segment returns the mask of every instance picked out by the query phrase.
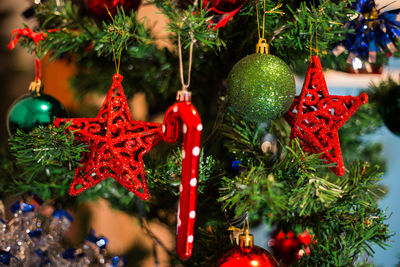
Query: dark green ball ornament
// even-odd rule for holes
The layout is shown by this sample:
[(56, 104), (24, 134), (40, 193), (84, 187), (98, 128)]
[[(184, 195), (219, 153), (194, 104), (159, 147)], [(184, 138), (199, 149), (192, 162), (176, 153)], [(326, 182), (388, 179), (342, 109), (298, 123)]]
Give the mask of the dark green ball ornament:
[(289, 108), (293, 101), (296, 93), (294, 76), (285, 62), (278, 57), (265, 53), (254, 53), (240, 60), (232, 69), (228, 77), (228, 85), (227, 96), (229, 104), (246, 119), (256, 122), (268, 122), (284, 115)]
[(390, 131), (400, 137), (400, 86), (394, 86), (387, 92), (379, 106), (379, 112), (385, 124)]
[(47, 125), (53, 122), (54, 119), (58, 117), (63, 118), (67, 117), (65, 109), (60, 102), (56, 99), (49, 95), (43, 94), (35, 94), (33, 93), (22, 96), (13, 103), (8, 112), (7, 119), (7, 128), (10, 136), (14, 135), (17, 131), (17, 129), (23, 130), (24, 132), (28, 132), (39, 126)]

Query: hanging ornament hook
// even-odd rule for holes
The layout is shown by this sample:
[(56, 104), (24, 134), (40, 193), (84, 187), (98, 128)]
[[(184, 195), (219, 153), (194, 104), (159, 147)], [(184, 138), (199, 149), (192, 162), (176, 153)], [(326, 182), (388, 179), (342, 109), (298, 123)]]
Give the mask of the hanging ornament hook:
[[(310, 23), (311, 25), (310, 42), (310, 60), (314, 51), (316, 54), (316, 56), (319, 56), (318, 40), (318, 36), (317, 27), (313, 24), (315, 23)], [(313, 38), (314, 28), (315, 30), (315, 49), (313, 46)]]
[[(115, 50), (115, 46), (111, 38), (110, 40), (112, 45), (113, 56), (116, 70), (116, 75), (119, 76), (120, 64), (121, 62), (122, 46), (119, 48), (118, 56), (118, 59), (117, 59)], [(111, 19), (114, 26), (115, 22), (114, 19), (107, 5), (104, 5), (107, 11), (107, 12)], [(113, 28), (108, 30), (109, 32), (114, 31), (115, 31), (119, 34), (124, 36), (125, 32), (121, 30), (117, 30)]]
[(269, 44), (268, 44), (266, 39), (265, 38), (265, 28), (266, 14), (277, 14), (281, 15), (285, 14), (281, 11), (276, 11), (283, 5), (280, 3), (275, 7), (270, 10), (266, 11), (266, 1), (264, 0), (263, 3), (263, 17), (262, 28), (262, 32), (260, 31), (259, 18), (259, 14), (258, 5), (256, 5), (257, 22), (258, 30), (258, 35), (259, 39), (257, 44), (256, 47), (256, 53), (263, 54), (269, 54)]
[(190, 85), (191, 75), (192, 62), (193, 54), (193, 47), (197, 40), (194, 37), (194, 36), (193, 32), (189, 32), (189, 33), (191, 40), (189, 47), (189, 61), (187, 78), (187, 82), (185, 85), (184, 77), (184, 73), (183, 60), (182, 51), (181, 38), (179, 33), (178, 36), (178, 47), (179, 63), (180, 77), (182, 88), (182, 90), (177, 91), (177, 95), (176, 100), (181, 101), (190, 101), (191, 99), (191, 93), (188, 89)]

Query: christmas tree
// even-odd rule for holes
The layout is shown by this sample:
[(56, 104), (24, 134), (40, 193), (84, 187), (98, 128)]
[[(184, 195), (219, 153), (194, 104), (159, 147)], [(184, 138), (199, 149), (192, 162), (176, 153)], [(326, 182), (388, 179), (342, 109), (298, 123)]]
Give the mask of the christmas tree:
[[(387, 192), (380, 183), (385, 164), (379, 155), (381, 145), (365, 141), (363, 136), (372, 133), (382, 125), (381, 114), (386, 124), (393, 123), (398, 110), (381, 109), (397, 94), (386, 96), (398, 86), (392, 79), (357, 96), (339, 96), (331, 94), (322, 68), (347, 69), (359, 61), (368, 66), (387, 63), (387, 54), (396, 50), (398, 33), (397, 11), (385, 12), (372, 1), (292, 1), (234, 0), (206, 1), (139, 0), (123, 1), (91, 0), (80, 1), (48, 0), (33, 5), (31, 11), (37, 21), (37, 27), (17, 29), (13, 32), (9, 49), (20, 44), (36, 56), (36, 73), (28, 94), (12, 105), (8, 115), (9, 145), (2, 156), (0, 192), (5, 201), (19, 199), (6, 213), (14, 213), (14, 219), (0, 212), (3, 227), (0, 245), (0, 262), (15, 266), (90, 266), (94, 264), (109, 266), (256, 266), (368, 266), (374, 253), (373, 246), (387, 247), (391, 235), (385, 211), (379, 208), (378, 202)], [(109, 204), (113, 209), (107, 228), (116, 230), (127, 215), (143, 237), (129, 240), (123, 249), (110, 249), (106, 236), (93, 226), (94, 210), (108, 209)], [(75, 98), (72, 102), (61, 99), (69, 113), (47, 88), (50, 78), (61, 70), (50, 72), (49, 62), (69, 63), (75, 70), (69, 82)], [(161, 37), (152, 18), (139, 15), (138, 8), (157, 8), (156, 14), (167, 21)], [(263, 237), (268, 251), (253, 244), (252, 230), (260, 225), (266, 225), (271, 233)], [(294, 73), (304, 78), (302, 90), (296, 93)], [(136, 105), (143, 104), (142, 110), (127, 103), (131, 98)], [(364, 41), (364, 35), (373, 36), (373, 41)], [(117, 246), (118, 242), (110, 238), (109, 245)], [(398, 133), (398, 124), (388, 128)], [(382, 25), (387, 27), (382, 35)]]

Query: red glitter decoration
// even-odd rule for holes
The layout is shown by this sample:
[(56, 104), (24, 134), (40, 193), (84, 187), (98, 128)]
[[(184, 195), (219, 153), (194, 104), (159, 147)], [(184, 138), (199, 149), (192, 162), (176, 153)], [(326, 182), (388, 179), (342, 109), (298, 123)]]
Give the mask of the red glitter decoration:
[(115, 15), (117, 12), (117, 5), (119, 8), (123, 8), (125, 12), (130, 12), (130, 10), (134, 10), (136, 11), (141, 3), (141, 0), (85, 0), (84, 2), (87, 8), (99, 18), (101, 19), (105, 19), (109, 18), (109, 13), (108, 15), (107, 9), (110, 11), (111, 15)]
[(131, 116), (126, 98), (121, 84), (123, 77), (116, 73), (113, 77), (113, 82), (111, 87), (101, 109), (96, 118), (56, 119), (54, 123), (58, 127), (61, 123), (70, 122), (67, 130), (74, 131), (76, 138), (83, 143), (89, 144), (88, 148), (89, 152), (85, 152), (81, 161), (82, 166), (77, 168), (74, 179), (69, 190), (71, 195), (76, 195), (97, 184), (109, 177), (113, 178), (126, 188), (144, 200), (148, 200), (149, 196), (147, 184), (145, 178), (145, 172), (143, 160), (143, 155), (149, 151), (155, 145), (162, 140), (161, 125), (156, 123), (152, 123), (139, 121), (134, 121)]
[(275, 259), (268, 251), (258, 246), (254, 246), (250, 249), (244, 249), (240, 247), (236, 247), (232, 249), (222, 256), (222, 257), (218, 262), (216, 266), (221, 267), (255, 267), (253, 266), (262, 267), (275, 267), (279, 266), (278, 262)]
[(319, 57), (312, 56), (305, 79), (302, 90), (300, 95), (296, 97), (288, 112), (285, 114), (285, 118), (292, 128), (291, 133), (291, 138), (299, 138), (303, 150), (312, 153), (322, 153), (321, 157), (328, 163), (336, 163), (338, 166), (330, 168), (337, 175), (342, 177), (345, 173), (339, 139), (338, 130), (353, 114), (361, 105), (367, 103), (368, 99), (367, 94), (363, 93), (359, 97), (329, 95)]
[(76, 195), (110, 177), (116, 180), (126, 188), (144, 200), (149, 200), (149, 195), (145, 175), (143, 155), (163, 139), (170, 144), (178, 140), (181, 121), (183, 125), (182, 169), (180, 191), (180, 200), (177, 223), (177, 254), (182, 260), (190, 257), (192, 253), (194, 237), (194, 227), (196, 215), (196, 204), (198, 177), (199, 159), (201, 150), (200, 141), (203, 128), (199, 114), (190, 101), (181, 101), (174, 104), (167, 110), (163, 125), (159, 124), (139, 121), (134, 121), (131, 116), (126, 98), (121, 84), (123, 77), (116, 73), (113, 78), (113, 83), (99, 113), (96, 118), (55, 119), (55, 126), (68, 122), (72, 124), (66, 128), (74, 132), (76, 139), (89, 145), (89, 152), (85, 152), (81, 161), (82, 166), (77, 169), (70, 190), (70, 195)]
[(213, 27), (216, 29), (220, 28), (225, 26), (230, 19), (236, 14), (247, 0), (203, 0), (203, 7), (207, 9), (215, 14), (213, 18), (210, 22), (211, 23), (216, 25), (214, 26), (210, 25), (210, 28)]
[(309, 245), (312, 242), (311, 235), (306, 231), (296, 236), (293, 231), (289, 231), (286, 233), (281, 230), (273, 232), (270, 239), (268, 243), (271, 248), (272, 248), (274, 256), (279, 260), (286, 264), (292, 264), (298, 261), (301, 257), (305, 255), (309, 255), (311, 251)]

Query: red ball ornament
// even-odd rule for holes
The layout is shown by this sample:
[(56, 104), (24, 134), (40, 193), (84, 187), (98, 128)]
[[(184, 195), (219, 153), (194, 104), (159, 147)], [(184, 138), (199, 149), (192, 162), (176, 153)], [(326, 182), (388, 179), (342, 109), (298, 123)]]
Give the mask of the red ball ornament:
[(241, 7), (247, 0), (203, 0), (203, 6), (206, 8), (210, 9), (210, 10), (219, 14), (223, 14), (226, 13), (231, 12)]
[(302, 256), (310, 254), (310, 249), (308, 245), (311, 243), (311, 235), (306, 231), (303, 233), (296, 236), (293, 231), (289, 231), (286, 233), (282, 231), (276, 231), (272, 233), (272, 238), (269, 242), (269, 245), (272, 249), (274, 256), (279, 260), (286, 264), (292, 264), (299, 260)]
[(275, 267), (279, 265), (275, 258), (266, 250), (258, 246), (254, 246), (253, 241), (253, 236), (246, 230), (244, 234), (240, 235), (239, 240), (240, 245), (230, 250), (221, 257), (216, 266), (219, 267)]
[(104, 19), (109, 18), (109, 13), (108, 15), (107, 8), (113, 16), (117, 13), (117, 5), (119, 8), (123, 8), (125, 12), (131, 12), (129, 11), (134, 10), (136, 11), (141, 3), (141, 0), (84, 0), (84, 2), (87, 8), (97, 17), (101, 19)]
[(248, 253), (240, 247), (236, 247), (226, 253), (219, 261), (217, 265), (219, 267), (239, 267), (237, 266), (246, 267), (270, 267), (279, 266), (279, 265), (273, 256), (266, 250), (262, 248), (257, 246), (253, 246), (253, 247)]

